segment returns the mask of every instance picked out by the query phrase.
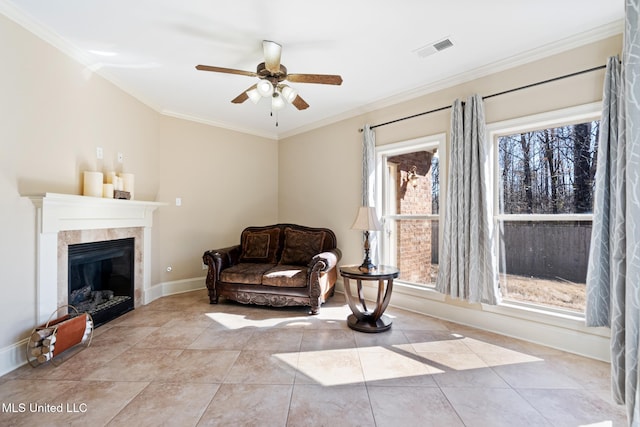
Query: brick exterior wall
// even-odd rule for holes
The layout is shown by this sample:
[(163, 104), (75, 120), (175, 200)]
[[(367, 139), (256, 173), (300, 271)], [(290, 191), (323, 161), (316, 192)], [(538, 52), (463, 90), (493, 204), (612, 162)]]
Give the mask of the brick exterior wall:
[[(422, 151), (402, 155), (390, 157), (388, 161), (397, 164), (397, 174), (396, 181), (398, 185), (396, 192), (397, 198), (396, 202), (397, 214), (432, 214), (432, 183), (430, 171), (433, 153)], [(435, 280), (432, 274), (432, 235), (434, 231), (430, 221), (418, 220), (400, 220), (396, 231), (397, 245), (397, 263), (401, 272), (400, 279), (416, 283), (431, 283)], [(408, 182), (408, 175), (415, 165), (418, 178), (415, 184)]]

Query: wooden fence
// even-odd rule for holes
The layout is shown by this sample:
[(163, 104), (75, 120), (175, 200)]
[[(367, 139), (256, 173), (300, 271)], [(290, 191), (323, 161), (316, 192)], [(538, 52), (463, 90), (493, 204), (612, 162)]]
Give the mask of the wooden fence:
[[(500, 271), (515, 275), (530, 277), (567, 281), (585, 284), (591, 235), (591, 222), (525, 222), (513, 221), (501, 224), (499, 232), (500, 244)], [(438, 265), (438, 221), (433, 221), (433, 226), (431, 262)]]

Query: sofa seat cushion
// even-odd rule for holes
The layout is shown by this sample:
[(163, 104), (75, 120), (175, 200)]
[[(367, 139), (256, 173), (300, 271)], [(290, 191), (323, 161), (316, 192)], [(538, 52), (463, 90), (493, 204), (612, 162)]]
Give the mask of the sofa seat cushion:
[(262, 283), (263, 274), (274, 267), (274, 264), (246, 263), (240, 263), (225, 269), (220, 272), (220, 281), (230, 283), (253, 284), (258, 285)]
[(309, 269), (305, 267), (293, 265), (277, 265), (264, 273), (262, 280), (263, 285), (278, 287), (290, 287), (303, 288), (307, 286)]

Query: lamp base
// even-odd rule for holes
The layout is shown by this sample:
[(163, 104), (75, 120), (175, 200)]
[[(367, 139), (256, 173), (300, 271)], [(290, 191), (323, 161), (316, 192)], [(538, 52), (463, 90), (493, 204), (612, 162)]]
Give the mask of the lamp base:
[(359, 267), (360, 272), (369, 273), (375, 272), (377, 268), (372, 262), (370, 256), (369, 232), (368, 230), (364, 232), (365, 238), (364, 246), (365, 256), (363, 262)]
[(357, 268), (362, 272), (367, 273), (371, 273), (376, 271), (377, 270), (377, 266), (372, 263), (370, 259), (365, 259), (361, 265)]

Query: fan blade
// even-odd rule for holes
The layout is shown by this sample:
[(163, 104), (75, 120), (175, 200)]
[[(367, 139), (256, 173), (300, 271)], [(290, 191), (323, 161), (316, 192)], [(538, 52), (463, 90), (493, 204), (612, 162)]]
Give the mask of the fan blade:
[(246, 92), (247, 91), (243, 92), (231, 101), (232, 103), (236, 104), (240, 104), (247, 100), (249, 98)]
[(196, 68), (197, 70), (206, 71), (225, 73), (232, 74), (249, 76), (250, 77), (256, 77), (257, 75), (255, 72), (233, 69), (204, 65), (197, 65)]
[(308, 108), (309, 106), (309, 104), (308, 104), (298, 95), (294, 100), (292, 103), (298, 110), (303, 110)]
[(341, 85), (342, 81), (341, 76), (337, 75), (310, 74), (288, 74), (287, 78), (290, 82), (303, 83), (328, 84), (333, 85)]
[(258, 85), (254, 84), (239, 95), (231, 101), (231, 102), (235, 104), (239, 104), (244, 102), (249, 98), (247, 94), (250, 90), (254, 89)]
[(268, 71), (272, 73), (280, 73), (280, 68), (281, 54), (282, 46), (272, 41), (264, 40), (263, 43), (263, 47), (265, 63), (265, 66)]

